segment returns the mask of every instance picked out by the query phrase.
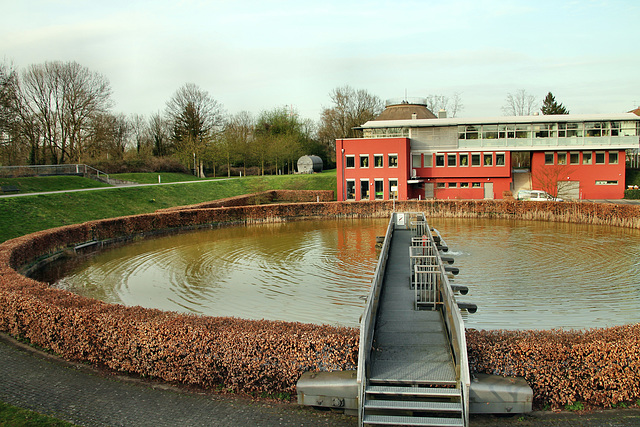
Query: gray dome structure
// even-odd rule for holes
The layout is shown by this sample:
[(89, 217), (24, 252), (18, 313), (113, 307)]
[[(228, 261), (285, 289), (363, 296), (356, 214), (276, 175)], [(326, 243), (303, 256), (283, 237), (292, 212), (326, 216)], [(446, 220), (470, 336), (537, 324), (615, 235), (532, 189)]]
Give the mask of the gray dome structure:
[(301, 157), (300, 157), (297, 163), (298, 173), (302, 173), (309, 174), (315, 173), (322, 172), (323, 168), (323, 162), (321, 158), (317, 156), (313, 155), (306, 155)]

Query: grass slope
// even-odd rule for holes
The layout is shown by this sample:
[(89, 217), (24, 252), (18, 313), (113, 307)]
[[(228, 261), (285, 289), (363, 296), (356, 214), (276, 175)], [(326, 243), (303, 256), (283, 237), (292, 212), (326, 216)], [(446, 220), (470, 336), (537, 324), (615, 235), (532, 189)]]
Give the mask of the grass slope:
[(15, 186), (20, 189), (19, 193), (26, 193), (43, 192), (90, 188), (110, 187), (110, 185), (94, 180), (77, 176), (44, 176), (40, 177), (4, 178), (0, 178), (0, 186)]
[(199, 181), (206, 180), (193, 176), (195, 175), (180, 173), (168, 173), (163, 172), (159, 173), (132, 173), (110, 174), (109, 177), (121, 180), (135, 182), (141, 184), (151, 184), (158, 183), (158, 176), (160, 176), (160, 183), (168, 183), (190, 181)]
[(336, 190), (336, 170), (312, 175), (291, 175), (237, 178), (226, 180), (208, 180), (190, 183), (155, 186), (114, 188), (96, 191), (49, 194), (17, 197), (0, 198), (0, 242), (29, 233), (50, 228), (98, 219), (151, 212), (163, 208), (191, 204), (274, 189), (317, 190)]

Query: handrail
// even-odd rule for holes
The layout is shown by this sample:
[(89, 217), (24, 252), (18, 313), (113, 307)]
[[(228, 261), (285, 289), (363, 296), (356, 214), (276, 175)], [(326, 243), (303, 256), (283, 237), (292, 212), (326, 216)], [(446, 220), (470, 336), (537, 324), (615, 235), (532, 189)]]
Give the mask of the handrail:
[(361, 318), (360, 328), (357, 379), (358, 388), (359, 406), (359, 424), (362, 425), (364, 406), (364, 395), (366, 387), (366, 375), (369, 365), (370, 352), (372, 345), (373, 335), (377, 313), (377, 305), (379, 298), (381, 287), (384, 277), (390, 244), (396, 220), (396, 213), (392, 213), (374, 275), (364, 311)]

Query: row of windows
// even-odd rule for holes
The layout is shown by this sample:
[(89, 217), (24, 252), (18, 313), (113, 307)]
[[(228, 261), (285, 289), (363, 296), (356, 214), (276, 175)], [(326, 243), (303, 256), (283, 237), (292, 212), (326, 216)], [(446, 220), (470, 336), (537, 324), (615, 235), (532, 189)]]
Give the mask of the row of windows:
[[(594, 153), (590, 151), (585, 151), (583, 152), (545, 152), (545, 165), (577, 165), (606, 164), (606, 159), (605, 159), (607, 152), (603, 151), (596, 151), (594, 157)], [(619, 151), (608, 151), (608, 164), (619, 164)]]
[[(373, 162), (374, 168), (382, 168), (386, 165), (384, 165), (385, 156), (382, 154), (373, 154)], [(387, 154), (387, 167), (392, 168), (398, 168), (398, 154)], [(370, 156), (367, 154), (360, 154), (359, 157), (359, 168), (369, 168), (370, 162)], [(345, 164), (346, 168), (355, 168), (355, 155), (346, 155), (345, 158)]]
[[(360, 200), (365, 199), (370, 199), (370, 191), (373, 190), (374, 194), (374, 199), (379, 200), (384, 200), (384, 179), (374, 179), (374, 181), (371, 185), (368, 179), (360, 179), (359, 198)], [(346, 200), (356, 200), (356, 180), (346, 180)], [(398, 179), (393, 178), (388, 180), (387, 185), (389, 198), (398, 198)], [(369, 188), (373, 185), (373, 189)]]
[(637, 124), (634, 122), (581, 122), (577, 123), (550, 123), (516, 124), (478, 125), (463, 125), (458, 127), (458, 131), (459, 139), (496, 139), (519, 138), (558, 138), (579, 137), (634, 136), (638, 135)]
[(482, 186), (480, 182), (471, 182), (473, 183), (465, 182), (458, 183), (456, 182), (448, 182), (450, 183), (443, 182), (439, 182), (437, 183), (436, 184), (436, 188), (459, 188), (463, 189), (468, 188), (481, 188)]
[(435, 167), (466, 167), (470, 165), (473, 167), (488, 166), (505, 166), (506, 153), (491, 153), (466, 153), (428, 154), (423, 155), (418, 154), (412, 155), (412, 168), (420, 168), (422, 167), (429, 168), (433, 167), (435, 161)]

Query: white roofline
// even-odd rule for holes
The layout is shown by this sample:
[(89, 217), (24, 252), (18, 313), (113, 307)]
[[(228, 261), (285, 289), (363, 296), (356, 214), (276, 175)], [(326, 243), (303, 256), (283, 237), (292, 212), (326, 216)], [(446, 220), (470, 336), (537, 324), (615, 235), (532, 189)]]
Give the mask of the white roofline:
[(578, 122), (601, 121), (640, 121), (640, 116), (633, 113), (618, 113), (614, 114), (592, 114), (546, 115), (524, 116), (504, 116), (477, 118), (412, 119), (400, 120), (369, 121), (360, 127), (363, 129), (380, 128), (392, 128), (405, 127), (409, 128), (428, 127), (439, 127), (465, 125), (498, 124), (516, 124), (539, 123)]

